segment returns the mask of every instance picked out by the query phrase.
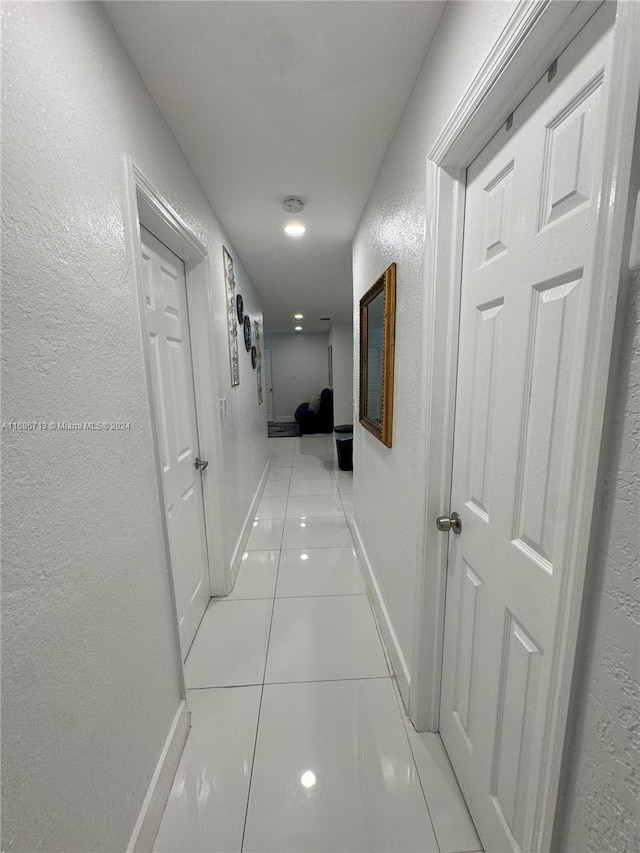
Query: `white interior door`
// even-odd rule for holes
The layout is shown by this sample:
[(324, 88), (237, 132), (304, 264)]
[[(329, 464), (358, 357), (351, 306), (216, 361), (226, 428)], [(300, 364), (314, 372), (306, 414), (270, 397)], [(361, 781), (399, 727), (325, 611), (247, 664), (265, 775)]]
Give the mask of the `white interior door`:
[(567, 536), (576, 499), (573, 477), (575, 453), (580, 437), (579, 402), (593, 289), (593, 248), (601, 200), (599, 196), (611, 33), (605, 17), (598, 12), (559, 58), (556, 75), (545, 75), (516, 110), (511, 130), (501, 129), (467, 171), (460, 335), (451, 509), (462, 516), (461, 534), (450, 533), (440, 731), (486, 851), (530, 851), (537, 818), (541, 751), (553, 706), (549, 704), (554, 646), (565, 641), (559, 615), (567, 562)]
[(207, 476), (203, 468), (196, 468), (196, 460), (199, 456), (195, 400), (184, 263), (145, 228), (141, 226), (141, 248), (145, 295), (145, 316), (148, 335), (154, 403), (166, 515), (182, 654), (185, 658), (210, 597), (210, 591), (201, 476)]
[(264, 352), (265, 380), (267, 411), (267, 421), (273, 421), (273, 398), (272, 375), (272, 352), (270, 348), (266, 348)]

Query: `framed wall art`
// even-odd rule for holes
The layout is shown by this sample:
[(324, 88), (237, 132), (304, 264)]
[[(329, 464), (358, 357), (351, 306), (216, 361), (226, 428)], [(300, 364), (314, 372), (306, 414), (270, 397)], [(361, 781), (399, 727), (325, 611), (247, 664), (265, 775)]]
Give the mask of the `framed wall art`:
[(231, 385), (236, 386), (240, 384), (237, 324), (236, 315), (237, 310), (236, 295), (236, 286), (233, 268), (233, 261), (229, 253), (223, 245), (223, 260), (227, 310), (227, 315), (230, 361), (231, 379)]
[(256, 370), (258, 401), (259, 405), (263, 403), (262, 361), (262, 331), (261, 324), (258, 320), (254, 320), (254, 339), (256, 355), (256, 362), (255, 366)]
[(395, 305), (396, 267), (395, 263), (390, 266), (360, 300), (360, 424), (388, 447), (392, 446), (394, 357), (395, 339)]

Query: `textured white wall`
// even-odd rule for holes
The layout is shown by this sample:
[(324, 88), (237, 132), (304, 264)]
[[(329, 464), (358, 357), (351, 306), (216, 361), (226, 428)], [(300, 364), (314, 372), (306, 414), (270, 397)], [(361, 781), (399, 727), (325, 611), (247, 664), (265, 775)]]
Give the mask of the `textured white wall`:
[(335, 425), (354, 423), (355, 412), (353, 396), (353, 374), (354, 368), (353, 351), (353, 323), (333, 323), (330, 334), (330, 341), (332, 348), (333, 382), (334, 400), (334, 421)]
[[(390, 450), (359, 425), (354, 436), (354, 495), (355, 519), (407, 664), (411, 669), (417, 542), (417, 496), (423, 492), (427, 473), (416, 469), (415, 452), (421, 437), (419, 403), (424, 390), (418, 384), (423, 344), (421, 323), (424, 280), (425, 208), (425, 166), (427, 153), (475, 75), (514, 8), (515, 2), (457, 2), (448, 4), (391, 147), (363, 215), (354, 240), (354, 311), (357, 336), (359, 299), (393, 261), (397, 263), (396, 337), (393, 446)], [(354, 351), (357, 360), (360, 340), (356, 338)], [(356, 375), (355, 398), (360, 394)]]
[[(607, 403), (607, 420), (595, 519), (596, 534), (590, 554), (579, 643), (580, 655), (574, 685), (565, 760), (564, 781), (558, 820), (557, 842), (554, 848), (565, 853), (629, 853), (640, 849), (640, 619), (640, 268), (631, 275), (625, 268), (619, 296), (617, 342), (611, 373), (611, 387)], [(627, 232), (629, 238), (640, 181), (640, 139), (637, 132)], [(628, 239), (623, 261), (629, 257)]]
[[(267, 458), (262, 407), (258, 409), (254, 375), (247, 354), (241, 353), (241, 386), (230, 388), (221, 253), (224, 234), (175, 142), (97, 3), (4, 3), (3, 8), (2, 70), (3, 336), (3, 421), (130, 421), (127, 432), (3, 432), (3, 686), (2, 707), (3, 849), (22, 851), (112, 851), (125, 849), (179, 701), (179, 683), (132, 263), (126, 236), (125, 154), (129, 155), (210, 251), (217, 370), (220, 393), (228, 398), (229, 418), (222, 424), (225, 552), (229, 558)], [(239, 287), (251, 311), (259, 312), (259, 299), (236, 259)]]
[(300, 403), (309, 401), (311, 395), (320, 393), (322, 389), (328, 386), (328, 355), (329, 333), (297, 334), (270, 334), (265, 337), (265, 346), (270, 347), (272, 351), (272, 373), (274, 420), (293, 420), (295, 411)]

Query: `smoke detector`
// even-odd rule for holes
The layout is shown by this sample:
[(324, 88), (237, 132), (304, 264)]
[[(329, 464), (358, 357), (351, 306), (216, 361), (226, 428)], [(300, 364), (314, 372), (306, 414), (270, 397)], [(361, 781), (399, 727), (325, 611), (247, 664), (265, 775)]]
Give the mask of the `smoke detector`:
[(304, 208), (304, 201), (300, 198), (295, 196), (291, 196), (284, 199), (283, 204), (283, 208), (285, 212), (290, 213), (300, 213)]

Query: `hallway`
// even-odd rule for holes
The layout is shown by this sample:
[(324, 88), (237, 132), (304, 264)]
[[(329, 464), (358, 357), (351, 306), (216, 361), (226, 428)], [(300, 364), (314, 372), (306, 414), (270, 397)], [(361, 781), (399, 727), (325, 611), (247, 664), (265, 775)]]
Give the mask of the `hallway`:
[(270, 439), (271, 469), (233, 592), (225, 598), (211, 602), (186, 661), (185, 672), (192, 726), (154, 849), (158, 851), (432, 851), (436, 853), (461, 853), (482, 850), (437, 734), (416, 734), (407, 723), (385, 657), (354, 550), (348, 523), (352, 510), (353, 475), (337, 468), (332, 436)]
[[(598, 853), (639, 847), (638, 655), (640, 300), (640, 3), (532, 0), (312, 2), (9, 2), (2, 3), (3, 513), (2, 542), (2, 851), (60, 853), (279, 850)], [(354, 475), (337, 470), (333, 435), (268, 441), (267, 420), (285, 423), (327, 387), (332, 389), (334, 423), (354, 423)], [(387, 319), (371, 333), (367, 296), (390, 268), (397, 271)], [(372, 378), (383, 375), (388, 442), (366, 427)], [(386, 328), (394, 345), (382, 353), (377, 335)]]

